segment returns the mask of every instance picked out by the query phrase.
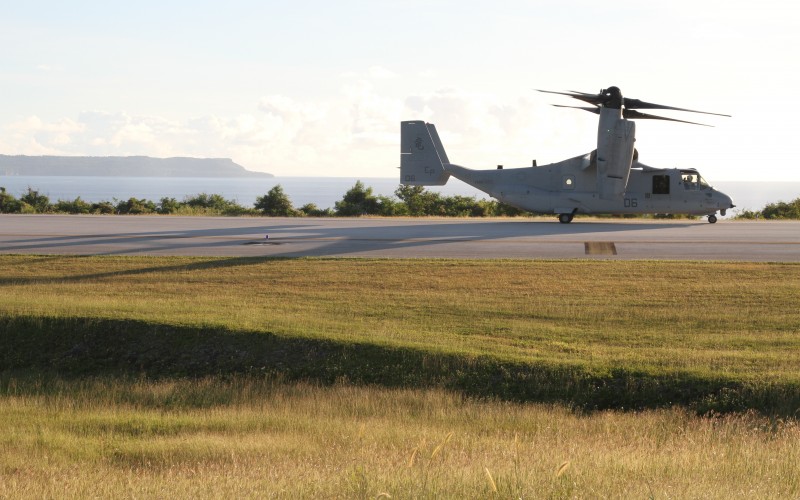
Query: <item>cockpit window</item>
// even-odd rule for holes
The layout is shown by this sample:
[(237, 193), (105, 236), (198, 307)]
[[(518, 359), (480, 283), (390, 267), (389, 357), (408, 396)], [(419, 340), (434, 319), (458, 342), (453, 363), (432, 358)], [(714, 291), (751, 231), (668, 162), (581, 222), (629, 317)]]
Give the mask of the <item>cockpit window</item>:
[(682, 182), (685, 189), (690, 190), (703, 190), (710, 189), (709, 185), (698, 173), (694, 172), (682, 172)]

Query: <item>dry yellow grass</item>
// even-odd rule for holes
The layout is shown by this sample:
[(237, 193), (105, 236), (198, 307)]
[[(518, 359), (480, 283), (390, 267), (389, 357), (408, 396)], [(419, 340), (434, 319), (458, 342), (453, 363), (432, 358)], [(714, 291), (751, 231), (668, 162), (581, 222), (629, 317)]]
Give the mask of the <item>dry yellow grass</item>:
[[(9, 387), (0, 401), (0, 498), (144, 497), (149, 498), (243, 497), (318, 498), (470, 498), (493, 496), (507, 498), (794, 498), (800, 495), (800, 428), (796, 421), (779, 421), (747, 414), (705, 419), (677, 409), (629, 413), (608, 411), (582, 416), (556, 406), (471, 401), (443, 391), (397, 390), (336, 386), (327, 388), (239, 379), (227, 382), (209, 381), (133, 382), (85, 381), (51, 382), (39, 387)], [(203, 407), (190, 403), (197, 394), (227, 395), (227, 402)]]

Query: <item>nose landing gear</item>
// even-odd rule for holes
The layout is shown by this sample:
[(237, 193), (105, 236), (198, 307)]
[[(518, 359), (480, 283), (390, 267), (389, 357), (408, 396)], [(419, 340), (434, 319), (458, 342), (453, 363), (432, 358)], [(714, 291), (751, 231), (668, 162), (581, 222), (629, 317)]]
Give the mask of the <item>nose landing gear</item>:
[(567, 213), (561, 213), (563, 214), (559, 214), (559, 221), (560, 223), (565, 224), (570, 223), (573, 219), (573, 214)]
[(708, 218), (708, 222), (712, 224), (717, 222), (717, 218), (715, 214), (711, 214), (706, 218)]

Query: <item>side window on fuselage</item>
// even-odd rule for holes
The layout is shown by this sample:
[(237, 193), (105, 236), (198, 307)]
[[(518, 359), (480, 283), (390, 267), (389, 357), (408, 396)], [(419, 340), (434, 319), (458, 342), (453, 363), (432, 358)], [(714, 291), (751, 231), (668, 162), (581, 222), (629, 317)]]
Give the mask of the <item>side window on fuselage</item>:
[(654, 175), (653, 177), (652, 194), (670, 194), (670, 175)]

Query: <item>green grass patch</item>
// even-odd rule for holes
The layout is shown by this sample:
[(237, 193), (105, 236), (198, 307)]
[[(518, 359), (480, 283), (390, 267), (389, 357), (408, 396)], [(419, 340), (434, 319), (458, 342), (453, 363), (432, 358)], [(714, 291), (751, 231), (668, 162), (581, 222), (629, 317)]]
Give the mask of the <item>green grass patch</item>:
[(776, 415), (797, 416), (800, 397), (800, 266), (793, 264), (617, 261), (427, 260), (187, 258), (0, 256), (0, 369), (8, 373), (46, 370), (63, 375), (133, 374), (156, 378), (246, 374), (330, 383), (341, 381), (397, 387), (441, 387), (477, 396), (522, 401), (562, 402), (579, 408), (649, 408), (681, 404), (700, 412), (755, 410)]

